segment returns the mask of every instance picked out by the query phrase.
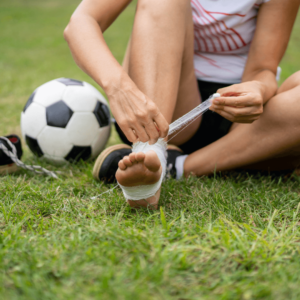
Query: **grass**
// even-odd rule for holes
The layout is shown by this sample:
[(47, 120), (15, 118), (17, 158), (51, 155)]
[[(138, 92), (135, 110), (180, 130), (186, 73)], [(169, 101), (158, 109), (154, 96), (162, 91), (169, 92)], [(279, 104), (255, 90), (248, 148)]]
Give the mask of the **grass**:
[[(0, 299), (201, 299), (300, 299), (300, 255), (299, 177), (252, 176), (245, 174), (231, 174), (221, 177), (190, 179), (178, 182), (170, 180), (164, 183), (161, 199), (161, 210), (157, 212), (143, 211), (132, 212), (126, 205), (119, 188), (94, 200), (90, 198), (109, 189), (105, 186), (94, 181), (91, 174), (93, 162), (58, 167), (54, 167), (35, 159), (23, 143), (25, 151), (24, 162), (29, 163), (38, 163), (50, 169), (60, 171), (60, 181), (37, 176), (25, 171), (0, 178)], [(0, 136), (13, 132), (20, 134), (19, 119), (21, 110), (32, 91), (41, 84), (54, 78), (66, 76), (94, 83), (77, 68), (62, 37), (62, 31), (78, 2), (69, 0), (25, 1), (12, 0), (0, 2), (0, 69)], [(106, 39), (118, 61), (122, 59), (134, 17), (134, 4), (131, 4), (106, 34)], [(300, 46), (300, 22), (298, 18), (287, 53), (281, 64), (283, 71), (283, 80), (299, 69), (300, 63), (297, 59)], [(109, 145), (118, 141), (117, 135), (113, 133)]]

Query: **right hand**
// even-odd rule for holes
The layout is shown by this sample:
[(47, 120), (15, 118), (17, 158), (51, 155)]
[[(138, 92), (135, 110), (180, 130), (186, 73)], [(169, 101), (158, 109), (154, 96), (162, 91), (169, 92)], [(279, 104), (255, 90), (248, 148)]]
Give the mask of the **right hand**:
[(143, 142), (148, 142), (152, 144), (156, 143), (159, 138), (165, 138), (168, 133), (169, 127), (168, 123), (155, 103), (138, 89), (134, 83), (129, 78), (124, 85), (124, 82), (121, 87), (114, 85), (106, 92), (108, 96), (112, 113), (118, 124), (129, 141), (133, 143), (140, 141)]

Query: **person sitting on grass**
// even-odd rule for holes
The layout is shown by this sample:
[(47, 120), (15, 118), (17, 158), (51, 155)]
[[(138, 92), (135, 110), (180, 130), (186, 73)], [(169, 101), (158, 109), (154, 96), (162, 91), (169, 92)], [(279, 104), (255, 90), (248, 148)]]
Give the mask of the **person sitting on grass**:
[[(74, 13), (64, 32), (64, 36), (68, 43), (76, 63), (100, 85), (108, 96), (111, 110), (117, 123), (117, 129), (125, 143), (148, 142), (153, 145), (160, 138), (166, 138), (169, 124), (191, 110), (217, 91), (221, 96), (215, 99), (209, 111), (192, 123), (172, 139), (173, 146), (169, 146), (167, 164), (170, 174), (177, 178), (190, 175), (203, 176), (215, 172), (240, 168), (272, 171), (298, 168), (300, 159), (300, 72), (293, 74), (278, 88), (276, 78), (279, 74), (278, 66), (285, 52), (298, 9), (300, 0), (226, 0), (138, 0), (132, 33), (122, 66), (116, 61), (105, 42), (103, 34), (130, 2), (130, 0), (83, 0)], [(108, 181), (115, 177), (122, 186), (130, 187), (155, 184), (159, 181), (162, 171), (161, 162), (155, 151), (132, 153), (129, 146), (123, 144), (107, 148), (97, 159), (94, 169), (94, 177)], [(160, 192), (159, 188), (156, 195), (144, 200), (135, 201), (127, 200), (132, 207), (152, 205), (156, 209)]]

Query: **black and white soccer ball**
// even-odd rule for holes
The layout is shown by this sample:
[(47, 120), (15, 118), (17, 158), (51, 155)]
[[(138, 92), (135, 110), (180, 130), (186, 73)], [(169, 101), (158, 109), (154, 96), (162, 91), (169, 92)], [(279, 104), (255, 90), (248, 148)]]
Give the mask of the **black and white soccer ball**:
[(110, 134), (111, 121), (109, 108), (106, 100), (98, 90), (88, 83), (68, 78), (60, 78), (48, 82), (42, 85), (35, 90), (28, 100), (21, 115), (21, 126), (22, 134), (30, 150), (36, 155), (40, 157), (44, 157), (48, 161), (56, 163), (62, 163), (68, 161), (77, 161), (81, 159), (86, 160), (90, 158), (95, 158), (104, 148), (109, 138)]

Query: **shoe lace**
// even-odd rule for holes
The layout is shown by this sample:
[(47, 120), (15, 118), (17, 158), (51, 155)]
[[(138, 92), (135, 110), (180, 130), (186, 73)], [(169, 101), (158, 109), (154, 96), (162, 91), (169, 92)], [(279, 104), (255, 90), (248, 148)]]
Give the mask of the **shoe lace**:
[(10, 147), (11, 147), (12, 151), (11, 151), (2, 143), (0, 143), (0, 149), (18, 166), (22, 168), (33, 172), (40, 175), (46, 175), (56, 179), (58, 179), (58, 177), (55, 172), (50, 171), (40, 166), (36, 165), (27, 165), (18, 159), (17, 155), (17, 151), (15, 145), (12, 144), (10, 140), (5, 137), (0, 137), (0, 139), (1, 139), (7, 142)]

